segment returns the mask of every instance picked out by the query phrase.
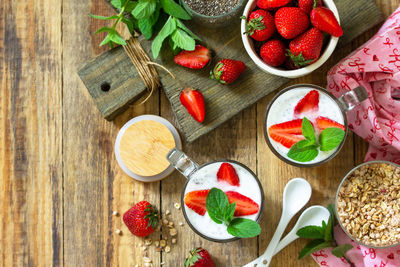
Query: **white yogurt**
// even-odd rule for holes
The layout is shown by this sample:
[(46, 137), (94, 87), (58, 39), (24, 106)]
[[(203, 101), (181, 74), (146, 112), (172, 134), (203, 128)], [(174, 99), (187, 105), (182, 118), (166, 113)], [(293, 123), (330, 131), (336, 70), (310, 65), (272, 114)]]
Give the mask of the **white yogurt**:
[[(299, 87), (287, 91), (277, 98), (272, 105), (268, 113), (266, 126), (268, 131), (270, 126), (295, 119), (306, 117), (315, 125), (315, 119), (319, 116), (326, 117), (339, 123), (344, 125), (344, 119), (341, 111), (338, 105), (329, 95), (322, 91), (313, 88)], [(297, 104), (305, 95), (312, 90), (317, 90), (319, 93), (319, 107), (318, 112), (312, 111), (302, 114), (298, 117), (294, 117), (294, 109)], [(303, 164), (311, 164), (320, 162), (333, 155), (338, 148), (328, 151), (319, 151), (318, 155), (314, 160), (307, 162), (299, 162), (287, 157), (288, 149), (281, 144), (271, 139), (268, 133), (268, 137), (275, 150), (282, 156), (290, 161)]]
[[(205, 166), (195, 173), (186, 186), (185, 193), (186, 194), (192, 191), (210, 189), (214, 187), (218, 188), (225, 192), (228, 191), (235, 191), (250, 198), (261, 207), (261, 192), (258, 184), (254, 176), (247, 170), (239, 165), (232, 163), (240, 179), (240, 186), (233, 186), (225, 182), (217, 182), (217, 173), (222, 162), (216, 162)], [(185, 205), (185, 211), (188, 218), (193, 227), (202, 234), (208, 237), (221, 240), (233, 238), (234, 237), (227, 232), (227, 226), (215, 223), (209, 216), (207, 211), (203, 217), (192, 210)], [(247, 218), (256, 220), (258, 213), (247, 216), (241, 216), (241, 218)]]

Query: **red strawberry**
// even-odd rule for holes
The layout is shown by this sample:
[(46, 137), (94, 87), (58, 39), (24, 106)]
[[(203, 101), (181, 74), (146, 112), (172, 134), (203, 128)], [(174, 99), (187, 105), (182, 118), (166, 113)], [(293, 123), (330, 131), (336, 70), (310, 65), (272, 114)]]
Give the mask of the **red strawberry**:
[(236, 80), (245, 69), (245, 65), (243, 62), (235, 60), (229, 59), (222, 59), (216, 64), (214, 68), (210, 73), (211, 77), (209, 78), (215, 79), (221, 83), (224, 84), (229, 84)]
[(257, 2), (257, 6), (262, 9), (271, 9), (284, 6), (288, 4), (291, 0), (258, 0)]
[(319, 92), (315, 90), (313, 90), (308, 93), (299, 101), (294, 110), (294, 114), (297, 115), (304, 113), (304, 112), (318, 110), (319, 100)]
[(270, 138), (288, 148), (289, 148), (299, 141), (305, 138), (302, 135), (302, 119), (297, 119), (295, 120), (289, 121), (277, 124), (270, 126), (268, 130)]
[(147, 236), (155, 231), (158, 223), (158, 213), (155, 207), (152, 206), (149, 202), (145, 201), (141, 201), (125, 212), (123, 216), (123, 220), (126, 225), (132, 234), (142, 237)]
[(226, 194), (230, 203), (236, 203), (236, 210), (235, 208), (234, 216), (243, 216), (255, 214), (259, 211), (259, 205), (251, 199), (237, 192), (231, 191), (227, 191)]
[(341, 130), (345, 131), (345, 126), (337, 122), (326, 117), (320, 116), (316, 119), (316, 124), (320, 131), (321, 131), (327, 128), (331, 128), (333, 127), (343, 129)]
[(304, 11), (299, 8), (295, 7), (283, 7), (278, 10), (275, 14), (275, 23), (277, 30), (280, 34), (282, 36), (287, 39), (293, 39), (307, 30), (310, 24), (308, 16)]
[(222, 163), (217, 173), (217, 180), (220, 181), (225, 181), (234, 186), (238, 186), (240, 185), (240, 181), (235, 169), (230, 163)]
[(209, 50), (205, 47), (201, 45), (197, 45), (196, 44), (195, 49), (196, 50), (190, 51), (185, 50), (179, 53), (174, 57), (174, 61), (178, 64), (188, 68), (195, 69), (200, 69), (206, 66), (208, 62), (209, 62), (211, 58), (211, 54)]
[[(264, 10), (260, 9), (255, 11), (254, 11), (250, 14), (249, 19), (246, 25), (246, 33), (250, 36), (255, 40), (260, 41), (264, 41), (270, 38), (274, 33), (276, 29), (273, 16), (268, 12)], [(247, 18), (243, 17), (241, 18), (245, 19)]]
[(215, 265), (208, 252), (208, 251), (200, 247), (191, 251), (188, 257), (185, 262), (184, 266), (187, 267), (215, 267)]
[(310, 14), (310, 17), (312, 25), (320, 30), (329, 34), (336, 37), (339, 37), (343, 35), (343, 31), (338, 22), (334, 14), (330, 9), (323, 7), (317, 7), (312, 10)]
[(204, 215), (206, 211), (206, 200), (209, 190), (196, 190), (198, 191), (193, 191), (186, 194), (184, 199), (184, 203), (185, 203), (187, 207), (191, 209), (200, 215)]
[(180, 101), (182, 105), (186, 108), (188, 112), (196, 121), (200, 122), (200, 123), (204, 121), (205, 115), (205, 107), (204, 98), (201, 92), (197, 90), (188, 87), (183, 90), (182, 91), (180, 95)]
[(310, 14), (311, 11), (314, 7), (314, 3), (316, 8), (322, 6), (322, 0), (299, 0), (298, 3), (298, 7), (308, 14)]
[(293, 63), (297, 68), (305, 66), (314, 62), (319, 58), (322, 47), (323, 41), (323, 36), (322, 32), (315, 28), (311, 28), (311, 29), (301, 35), (295, 39), (290, 42), (289, 47), (290, 51), (288, 53)]
[(282, 65), (285, 61), (287, 57), (286, 56), (286, 47), (284, 43), (282, 41), (278, 40), (269, 40), (261, 46), (260, 51), (260, 55), (264, 62), (271, 66), (277, 66)]

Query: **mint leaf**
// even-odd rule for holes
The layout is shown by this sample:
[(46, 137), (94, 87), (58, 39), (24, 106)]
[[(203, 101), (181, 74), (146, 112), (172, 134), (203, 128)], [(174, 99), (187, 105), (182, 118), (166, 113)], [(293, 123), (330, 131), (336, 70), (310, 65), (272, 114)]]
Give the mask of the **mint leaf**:
[(353, 246), (349, 244), (344, 244), (339, 246), (338, 246), (332, 249), (332, 251), (331, 251), (333, 255), (339, 258), (341, 258), (345, 256), (346, 252), (353, 248)]
[(149, 18), (141, 20), (138, 21), (138, 27), (141, 32), (143, 35), (147, 40), (151, 38), (153, 33), (153, 25), (157, 22), (159, 15), (160, 12), (159, 9), (156, 9), (155, 11)]
[(160, 1), (163, 9), (166, 13), (177, 18), (187, 20), (191, 19), (191, 16), (178, 4), (173, 0), (162, 0)]
[(342, 131), (344, 130), (337, 128), (333, 127), (331, 128), (327, 128), (325, 129), (320, 133), (319, 140), (321, 146), (320, 149), (322, 151), (328, 151), (333, 149), (340, 145), (340, 144), (343, 140), (345, 135), (345, 131)]
[(151, 16), (154, 12), (156, 8), (156, 0), (139, 0), (138, 4), (136, 6), (132, 11), (131, 13), (136, 19), (140, 20), (145, 19)]
[(195, 48), (195, 40), (191, 37), (184, 31), (180, 29), (176, 29), (172, 35), (171, 36), (172, 40), (177, 44), (177, 46), (185, 50), (193, 51)]
[(316, 145), (310, 145), (310, 141), (306, 139), (307, 140), (302, 140), (298, 142), (292, 146), (287, 154), (288, 157), (297, 161), (302, 162), (307, 162), (312, 160), (317, 157), (318, 153), (319, 153)]
[(139, 2), (129, 1), (125, 7), (125, 12), (131, 13), (133, 10), (134, 9), (135, 9), (138, 3)]
[(90, 14), (88, 15), (91, 16), (93, 18), (103, 20), (110, 20), (117, 19), (120, 18), (116, 15), (111, 16), (107, 17), (98, 15)]
[(128, 28), (130, 33), (133, 35), (134, 33), (134, 29), (138, 27), (138, 25), (136, 24), (138, 24), (137, 20), (132, 17), (133, 18), (128, 19), (124, 17), (120, 20), (124, 23), (125, 23)]
[(209, 215), (212, 220), (218, 224), (221, 224), (225, 222), (225, 213), (226, 215), (225, 209), (229, 209), (229, 203), (228, 198), (225, 193), (221, 190), (217, 188), (212, 188), (207, 195), (206, 202), (206, 208)]
[(323, 227), (317, 226), (306, 226), (298, 230), (296, 234), (300, 237), (304, 238), (313, 239), (323, 239), (325, 231), (324, 231)]
[(224, 220), (229, 223), (232, 221), (236, 207), (236, 203), (231, 203), (226, 209), (225, 207), (224, 216)]
[(259, 224), (255, 221), (249, 219), (243, 218), (234, 218), (229, 225), (227, 229), (228, 233), (234, 236), (242, 238), (248, 238), (256, 236), (260, 234), (261, 230)]
[(112, 0), (111, 3), (112, 6), (120, 10), (121, 10), (124, 5), (125, 5), (126, 1), (130, 1), (128, 0)]
[(183, 30), (190, 35), (193, 39), (201, 41), (201, 39), (196, 35), (188, 28), (178, 19), (175, 18), (176, 23), (177, 27)]
[(316, 140), (314, 129), (310, 121), (305, 117), (304, 117), (302, 121), (302, 134), (306, 139), (310, 141), (310, 144), (315, 144)]
[(109, 34), (108, 35), (110, 39), (111, 40), (115, 43), (122, 45), (126, 45), (126, 42), (125, 41), (116, 30), (112, 30), (114, 31), (109, 31)]
[(110, 36), (108, 33), (107, 35), (100, 44), (99, 46), (102, 46), (106, 44), (109, 44), (110, 47), (113, 48), (113, 43), (111, 39), (110, 40)]
[(174, 19), (170, 16), (165, 24), (153, 41), (152, 44), (152, 53), (154, 58), (157, 58), (161, 49), (162, 45), (164, 40), (175, 31), (177, 27)]
[(331, 247), (331, 242), (325, 241), (321, 239), (317, 239), (310, 242), (303, 248), (299, 254), (298, 259), (301, 259), (310, 254), (320, 250), (324, 248)]
[(101, 28), (95, 32), (95, 34), (107, 31), (108, 32), (109, 31), (113, 31), (114, 29), (107, 27), (103, 27)]

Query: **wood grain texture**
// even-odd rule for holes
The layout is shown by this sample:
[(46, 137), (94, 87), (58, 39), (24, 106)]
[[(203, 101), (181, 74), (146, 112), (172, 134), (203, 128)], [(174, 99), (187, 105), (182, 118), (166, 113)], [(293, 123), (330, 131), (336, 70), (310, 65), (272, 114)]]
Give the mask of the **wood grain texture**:
[[(211, 133), (190, 144), (184, 143), (184, 151), (199, 163), (224, 158), (235, 159), (249, 166), (263, 182), (267, 206), (262, 219), (263, 234), (258, 238), (235, 242), (225, 245), (208, 242), (195, 235), (186, 225), (179, 229), (177, 246), (169, 253), (158, 253), (153, 248), (142, 252), (143, 239), (131, 235), (123, 224), (121, 215), (136, 202), (146, 199), (165, 210), (169, 209), (175, 222), (184, 221), (182, 213), (174, 208), (173, 204), (180, 201), (180, 192), (186, 179), (177, 173), (160, 182), (146, 184), (132, 180), (118, 166), (113, 153), (114, 143), (118, 131), (130, 118), (144, 114), (161, 115), (178, 125), (168, 100), (163, 93), (155, 93), (145, 105), (131, 107), (112, 122), (105, 121), (99, 113), (85, 87), (76, 74), (77, 66), (107, 50), (98, 46), (104, 36), (91, 34), (107, 22), (90, 19), (88, 13), (110, 15), (115, 13), (105, 1), (51, 0), (0, 1), (0, 178), (0, 266), (126, 266), (143, 265), (143, 256), (148, 255), (157, 267), (163, 261), (167, 267), (181, 266), (187, 252), (199, 244), (210, 250), (218, 266), (240, 266), (255, 257), (265, 249), (279, 220), (282, 192), (285, 183), (292, 177), (305, 177), (313, 185), (313, 195), (310, 205), (331, 203), (339, 180), (355, 164), (362, 162), (367, 146), (365, 141), (354, 135), (349, 135), (344, 148), (334, 160), (320, 167), (308, 169), (292, 167), (278, 160), (267, 147), (262, 132), (263, 113), (272, 95), (260, 100), (257, 105), (246, 109)], [(289, 83), (312, 83), (325, 86), (326, 71), (340, 59), (365, 42), (378, 30), (377, 26), (337, 51), (325, 65), (311, 75), (294, 80)], [(271, 266), (317, 266), (310, 257), (299, 261), (296, 256), (305, 243), (300, 239), (275, 256)], [(399, 4), (398, 0), (378, 0), (377, 4), (386, 18)], [(111, 216), (112, 210), (117, 210), (121, 216)], [(150, 237), (154, 240), (161, 237), (156, 233)], [(122, 230), (121, 236), (114, 233), (117, 228)]]
[(63, 263), (63, 227), (62, 160), (62, 80), (61, 65), (62, 59), (61, 48), (61, 1), (49, 1), (43, 0), (35, 1), (26, 0), (14, 2), (1, 0), (0, 8), (0, 151), (0, 266), (57, 266)]

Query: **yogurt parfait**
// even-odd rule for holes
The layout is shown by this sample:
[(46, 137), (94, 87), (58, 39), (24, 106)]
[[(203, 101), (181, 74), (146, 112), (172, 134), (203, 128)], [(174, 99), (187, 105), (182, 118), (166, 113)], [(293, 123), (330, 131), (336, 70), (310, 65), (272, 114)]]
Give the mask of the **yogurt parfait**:
[(329, 93), (322, 88), (314, 85), (296, 85), (288, 88), (282, 91), (272, 100), (267, 109), (264, 124), (264, 131), (266, 140), (270, 148), (278, 157), (292, 165), (301, 166), (315, 166), (323, 163), (334, 157), (339, 151), (343, 145), (347, 132), (347, 124), (345, 116), (340, 107), (336, 99)]
[[(257, 230), (259, 226), (257, 222), (260, 218), (263, 205), (263, 192), (260, 184), (253, 172), (243, 165), (237, 162), (231, 161), (217, 161), (202, 166), (190, 177), (186, 184), (183, 194), (183, 198), (184, 208), (183, 212), (186, 219), (194, 231), (203, 237), (212, 241), (221, 242), (233, 241), (239, 237), (253, 237), (251, 236), (239, 236), (234, 228), (232, 231), (232, 222), (248, 219), (254, 222), (254, 236), (258, 235)], [(225, 213), (218, 215), (214, 208), (216, 204), (221, 206), (222, 198), (226, 198), (226, 211), (231, 211), (231, 216), (225, 220)], [(217, 203), (211, 202), (217, 198)], [(221, 209), (221, 207), (216, 208)]]

